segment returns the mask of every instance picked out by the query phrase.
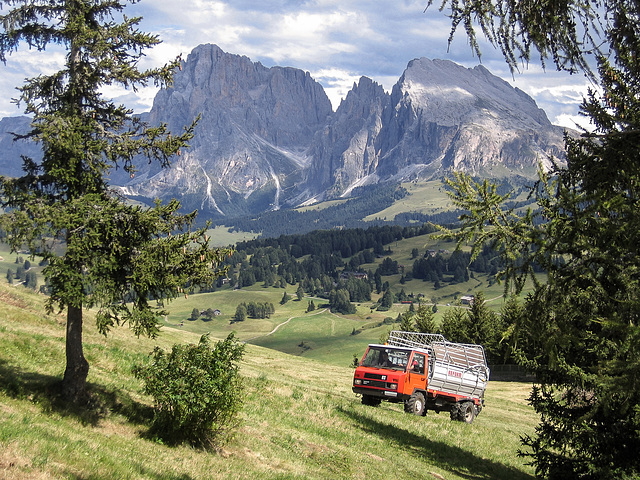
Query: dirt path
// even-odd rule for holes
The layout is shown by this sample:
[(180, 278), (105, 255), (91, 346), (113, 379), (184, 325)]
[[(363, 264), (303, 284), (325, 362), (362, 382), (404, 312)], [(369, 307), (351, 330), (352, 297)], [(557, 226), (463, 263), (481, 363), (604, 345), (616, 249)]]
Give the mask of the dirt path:
[[(245, 342), (248, 342), (257, 338), (268, 336), (273, 334), (281, 327), (289, 323), (292, 319), (297, 318), (302, 318), (302, 316), (292, 316), (285, 321), (275, 326), (272, 331), (264, 335), (258, 335), (245, 340)], [(304, 316), (307, 317), (313, 315), (317, 315), (323, 313), (327, 311), (327, 309), (323, 309), (310, 314)]]

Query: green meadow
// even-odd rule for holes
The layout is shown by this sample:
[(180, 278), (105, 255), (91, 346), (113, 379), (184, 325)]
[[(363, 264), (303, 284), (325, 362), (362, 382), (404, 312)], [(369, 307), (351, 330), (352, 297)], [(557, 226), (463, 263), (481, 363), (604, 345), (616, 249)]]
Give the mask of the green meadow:
[[(527, 383), (490, 381), (486, 396), (486, 407), (472, 425), (449, 421), (449, 415), (430, 413), (420, 418), (404, 413), (401, 405), (384, 404), (377, 408), (363, 406), (351, 389), (353, 356), (360, 357), (369, 343), (377, 343), (382, 335), (398, 326), (392, 321), (410, 306), (397, 303), (386, 313), (375, 310), (376, 294), (371, 302), (357, 304), (356, 315), (331, 314), (322, 298), (310, 297), (296, 300), (297, 285), (287, 285), (286, 289), (259, 286), (234, 290), (227, 287), (215, 292), (179, 297), (169, 304), (159, 339), (136, 338), (126, 326), (115, 329), (107, 337), (97, 334), (91, 310), (85, 315), (85, 354), (91, 366), (88, 379), (93, 397), (90, 410), (78, 410), (58, 402), (52, 392), (64, 370), (65, 320), (64, 313), (45, 314), (45, 297), (16, 283), (9, 285), (4, 277), (0, 283), (0, 479), (355, 479), (533, 479), (533, 470), (518, 454), (520, 436), (532, 433), (538, 419), (526, 400), (530, 387)], [(131, 375), (133, 365), (144, 361), (155, 345), (168, 349), (175, 343), (196, 342), (201, 334), (209, 332), (214, 339), (224, 339), (232, 331), (248, 346), (241, 366), (244, 406), (234, 436), (214, 450), (200, 450), (185, 446), (168, 447), (146, 437), (152, 414), (152, 399), (142, 394), (142, 384)], [(423, 295), (428, 303), (437, 303), (437, 321), (448, 308), (461, 308), (459, 297), (482, 289), (492, 308), (500, 309), (503, 286), (486, 277), (470, 278), (469, 282), (434, 289), (432, 283), (413, 280), (400, 284), (400, 275), (384, 276), (393, 290)], [(417, 236), (391, 245), (391, 257), (402, 265), (412, 265), (411, 250), (431, 248), (453, 250), (453, 243)], [(230, 322), (239, 302), (273, 302), (276, 312), (269, 318)], [(1, 250), (0, 273), (16, 268), (16, 255)], [(219, 309), (221, 314), (210, 320), (189, 320), (193, 310)], [(292, 299), (280, 306), (285, 290)], [(311, 300), (317, 309), (306, 312)], [(376, 263), (364, 267), (375, 270)]]
[[(131, 366), (144, 360), (156, 344), (166, 349), (176, 342), (196, 342), (199, 334), (180, 327), (164, 328), (156, 341), (135, 337), (126, 327), (118, 328), (105, 337), (96, 333), (89, 311), (85, 329), (85, 353), (91, 365), (89, 381), (93, 397), (91, 410), (78, 410), (57, 402), (50, 392), (64, 370), (64, 315), (45, 315), (42, 294), (0, 284), (0, 479), (313, 479), (491, 479), (522, 480), (533, 479), (533, 470), (517, 455), (520, 435), (532, 433), (537, 418), (525, 400), (530, 386), (523, 383), (489, 382), (485, 409), (472, 425), (450, 421), (446, 413), (417, 417), (404, 413), (400, 405), (384, 404), (377, 408), (363, 406), (350, 389), (353, 370), (346, 365), (349, 356), (333, 355), (332, 350), (349, 352), (362, 347), (380, 331), (373, 327), (353, 337), (348, 332), (350, 325), (365, 325), (372, 320), (343, 319), (323, 313), (297, 317), (271, 335), (253, 340), (266, 346), (248, 344), (241, 367), (244, 405), (234, 437), (214, 450), (200, 450), (185, 446), (169, 447), (151, 440), (145, 436), (151, 415), (151, 400), (141, 393), (142, 385), (131, 375)], [(304, 353), (291, 355), (268, 347), (290, 348), (286, 337), (305, 337), (312, 347)], [(261, 324), (232, 326), (242, 338), (254, 335), (278, 324), (279, 319)], [(231, 328), (220, 319), (217, 330), (220, 334)], [(293, 302), (289, 302), (285, 315), (297, 313)]]

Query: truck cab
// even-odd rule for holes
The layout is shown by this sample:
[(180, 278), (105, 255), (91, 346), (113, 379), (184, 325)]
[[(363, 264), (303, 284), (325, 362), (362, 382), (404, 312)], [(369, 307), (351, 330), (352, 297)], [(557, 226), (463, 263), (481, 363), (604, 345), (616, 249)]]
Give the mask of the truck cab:
[(417, 393), (421, 393), (423, 397), (414, 413), (421, 414), (425, 404), (425, 398), (429, 368), (429, 351), (422, 349), (415, 349), (383, 345), (370, 345), (355, 372), (353, 386), (353, 391), (362, 395), (362, 403), (374, 406), (380, 404), (383, 399), (392, 402), (408, 402)]

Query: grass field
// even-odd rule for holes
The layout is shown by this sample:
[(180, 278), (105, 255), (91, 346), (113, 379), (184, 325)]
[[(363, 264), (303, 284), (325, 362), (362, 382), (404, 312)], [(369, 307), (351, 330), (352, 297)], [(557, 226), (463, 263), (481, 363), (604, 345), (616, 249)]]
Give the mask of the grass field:
[(230, 232), (227, 226), (218, 226), (208, 230), (207, 233), (210, 239), (210, 244), (215, 247), (226, 247), (230, 245), (234, 245), (240, 242), (255, 239), (258, 235), (254, 233), (242, 232)]
[(425, 182), (413, 182), (401, 184), (407, 191), (408, 195), (397, 201), (392, 205), (386, 209), (366, 217), (365, 220), (384, 219), (382, 220), (393, 221), (396, 215), (400, 213), (413, 212), (428, 214), (434, 214), (453, 209), (454, 207), (446, 193), (445, 186), (441, 180), (433, 180)]
[[(181, 480), (212, 479), (479, 479), (532, 480), (534, 471), (517, 456), (520, 436), (532, 432), (537, 418), (525, 400), (530, 386), (522, 383), (489, 382), (486, 394), (486, 407), (472, 425), (450, 421), (447, 414), (428, 414), (423, 419), (404, 413), (399, 405), (384, 404), (377, 408), (363, 406), (350, 390), (353, 371), (328, 353), (332, 348), (348, 351), (379, 333), (373, 328), (352, 337), (359, 341), (344, 347), (332, 340), (332, 331), (341, 336), (353, 325), (365, 325), (373, 319), (340, 318), (322, 312), (294, 318), (262, 342), (286, 340), (278, 335), (288, 327), (311, 343), (312, 332), (317, 331), (317, 347), (297, 356), (250, 344), (240, 367), (245, 386), (241, 423), (234, 438), (216, 451), (205, 451), (183, 446), (171, 448), (146, 438), (151, 400), (141, 394), (141, 385), (131, 374), (132, 365), (143, 360), (155, 344), (167, 349), (175, 342), (196, 342), (199, 334), (179, 328), (166, 328), (156, 341), (135, 338), (127, 328), (116, 329), (107, 337), (97, 334), (89, 311), (85, 328), (85, 353), (91, 365), (88, 379), (95, 398), (92, 411), (79, 411), (51, 401), (51, 386), (60, 378), (64, 367), (64, 316), (43, 314), (44, 296), (0, 283), (0, 479), (158, 479)], [(273, 328), (279, 319), (262, 324), (233, 325), (244, 338)], [(295, 317), (297, 302), (289, 302), (282, 313)], [(228, 322), (220, 321), (220, 336), (229, 328)], [(317, 358), (306, 358), (321, 350), (325, 352)], [(311, 323), (316, 330), (302, 326)]]

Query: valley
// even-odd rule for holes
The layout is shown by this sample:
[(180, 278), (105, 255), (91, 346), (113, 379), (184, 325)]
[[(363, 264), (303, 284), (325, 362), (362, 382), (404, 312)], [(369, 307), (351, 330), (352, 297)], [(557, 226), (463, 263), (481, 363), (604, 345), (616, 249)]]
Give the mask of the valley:
[[(201, 293), (178, 298), (168, 305), (169, 314), (163, 324), (166, 328), (185, 330), (200, 334), (208, 332), (219, 338), (223, 338), (232, 331), (236, 332), (239, 339), (249, 343), (340, 366), (347, 366), (352, 363), (354, 355), (360, 357), (368, 343), (377, 343), (381, 337), (390, 330), (398, 328), (397, 317), (411, 306), (397, 301), (387, 312), (376, 309), (383, 293), (372, 292), (370, 301), (354, 302), (356, 309), (354, 314), (341, 315), (330, 311), (327, 298), (305, 293), (300, 301), (295, 297), (299, 284), (286, 284), (283, 289), (280, 285), (266, 287), (260, 282), (248, 287), (235, 289), (228, 285), (209, 293)], [(389, 284), (389, 289), (396, 294), (403, 291), (415, 301), (437, 306), (435, 318), (438, 325), (447, 309), (468, 308), (461, 304), (461, 297), (482, 292), (487, 300), (487, 306), (497, 312), (503, 307), (504, 285), (495, 281), (491, 274), (473, 274), (468, 280), (458, 283), (443, 284), (436, 289), (433, 282), (417, 279), (403, 280), (403, 274), (383, 275), (383, 280)], [(386, 257), (409, 269), (415, 260), (411, 255), (416, 249), (422, 252), (429, 250), (453, 252), (455, 246), (454, 242), (434, 239), (431, 235), (421, 235), (400, 240), (389, 245), (391, 252), (369, 264), (359, 265), (362, 271), (375, 271)], [(238, 304), (249, 301), (273, 303), (276, 311), (268, 318), (248, 318), (241, 322), (232, 322)], [(194, 308), (203, 311), (216, 308), (221, 313), (210, 320), (202, 317), (197, 320), (189, 320)], [(279, 304), (285, 292), (292, 298), (283, 305)], [(307, 311), (310, 301), (317, 307), (312, 311)]]

